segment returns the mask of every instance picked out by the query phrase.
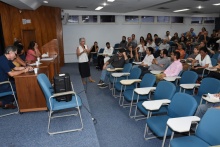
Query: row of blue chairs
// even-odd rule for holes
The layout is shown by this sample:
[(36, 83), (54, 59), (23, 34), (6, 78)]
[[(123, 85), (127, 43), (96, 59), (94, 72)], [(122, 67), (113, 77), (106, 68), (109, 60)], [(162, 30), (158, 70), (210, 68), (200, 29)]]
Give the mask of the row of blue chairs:
[[(186, 90), (185, 93), (179, 93), (180, 89), (180, 85), (174, 85), (172, 82), (162, 81), (158, 83), (155, 91), (154, 92), (153, 100), (160, 100), (165, 98), (170, 100), (171, 102), (169, 106), (165, 105), (158, 110), (152, 112), (150, 116), (157, 114), (166, 114), (168, 115), (154, 116), (149, 118), (149, 112), (143, 106), (144, 101), (151, 100), (151, 93), (144, 95), (140, 95), (135, 92), (135, 89), (137, 89), (137, 83), (132, 83), (134, 84), (124, 86), (119, 80), (132, 79), (138, 79), (140, 75), (140, 70), (137, 68), (135, 68), (130, 71), (130, 75), (126, 77), (121, 77), (117, 80), (110, 80), (111, 82), (115, 81), (113, 89), (117, 91), (124, 92), (120, 94), (119, 104), (124, 107), (126, 102), (129, 103), (130, 107), (129, 116), (136, 119), (141, 116), (147, 117), (146, 125), (145, 134), (146, 135), (148, 128), (158, 137), (163, 137), (165, 133), (166, 127), (166, 123), (169, 118), (188, 116), (193, 115), (197, 107), (200, 103), (202, 95), (209, 93), (216, 93), (220, 91), (220, 81), (216, 79), (211, 78), (207, 78), (203, 79), (201, 84), (196, 95), (188, 95), (193, 94), (193, 90)], [(192, 71), (186, 71), (182, 73), (182, 75), (179, 84), (195, 83), (198, 77), (196, 73)], [(139, 84), (139, 88), (152, 87), (155, 85), (155, 81), (156, 79), (154, 75), (150, 74), (145, 74), (140, 83)], [(172, 132), (169, 128), (165, 136), (170, 136)], [(130, 114), (132, 113), (132, 107), (135, 107), (134, 114)], [(143, 115), (137, 115), (137, 110)], [(216, 85), (213, 87), (209, 86), (211, 85)], [(114, 77), (109, 77), (112, 79)], [(162, 127), (159, 126), (162, 125)]]

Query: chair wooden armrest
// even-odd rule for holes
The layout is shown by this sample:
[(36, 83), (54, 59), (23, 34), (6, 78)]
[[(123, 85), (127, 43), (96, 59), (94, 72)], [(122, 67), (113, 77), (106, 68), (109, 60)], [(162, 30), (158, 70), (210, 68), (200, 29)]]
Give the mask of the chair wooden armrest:
[(200, 120), (201, 119), (197, 116), (186, 116), (186, 117), (170, 118), (168, 119), (167, 124), (173, 131), (181, 133), (185, 132), (189, 132), (190, 130), (191, 124), (194, 122), (199, 122)]
[(129, 79), (127, 80), (122, 80), (119, 82), (123, 85), (130, 85), (137, 82), (141, 82), (141, 80), (139, 79)]
[(146, 109), (150, 111), (159, 110), (162, 105), (165, 105), (170, 103), (171, 101), (168, 99), (162, 99), (160, 100), (156, 100), (146, 101), (142, 103), (142, 106)]

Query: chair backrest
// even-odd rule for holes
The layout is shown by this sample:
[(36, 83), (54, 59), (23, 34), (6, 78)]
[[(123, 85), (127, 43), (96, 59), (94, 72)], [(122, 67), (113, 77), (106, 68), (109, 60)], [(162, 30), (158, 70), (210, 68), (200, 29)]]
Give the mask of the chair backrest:
[(122, 72), (130, 72), (131, 68), (132, 68), (132, 64), (131, 63), (128, 63), (124, 64), (124, 66)]
[(37, 79), (42, 91), (43, 91), (44, 95), (45, 96), (48, 108), (49, 109), (50, 109), (49, 98), (50, 98), (52, 94), (50, 90), (51, 86), (52, 87), (50, 83), (49, 85), (50, 82), (48, 78), (45, 74), (38, 74), (37, 77)]
[(213, 58), (217, 60), (218, 60), (219, 53), (215, 53), (212, 57)]
[(155, 84), (156, 78), (153, 74), (150, 74), (148, 73), (144, 75), (140, 84), (140, 87), (151, 87)]
[(173, 97), (169, 106), (168, 107), (168, 116), (172, 117), (171, 118), (175, 117), (179, 117), (190, 116), (194, 115), (194, 114), (196, 110), (198, 105), (196, 100), (193, 98), (194, 97), (188, 94), (184, 93), (177, 92), (179, 93), (176, 93)]
[(141, 69), (139, 68), (133, 68), (132, 70), (131, 68), (130, 74), (128, 78), (129, 79), (139, 79), (139, 78), (141, 74)]
[(218, 79), (212, 78), (204, 78), (202, 81), (200, 86), (198, 90), (198, 94), (196, 95), (201, 96), (204, 94), (211, 93), (213, 94), (214, 93), (218, 93), (220, 90), (220, 81)]
[(100, 48), (98, 52), (99, 53), (103, 53), (104, 52), (104, 48)]
[(170, 82), (166, 81), (160, 81), (157, 85), (154, 95), (154, 99), (158, 100), (159, 99), (169, 99), (171, 100), (176, 90), (176, 88), (174, 84)]
[(213, 58), (211, 58), (211, 60), (212, 66), (216, 66), (217, 64), (217, 59)]
[(114, 46), (114, 50), (116, 48), (119, 48), (120, 44), (118, 43), (117, 42)]
[(186, 52), (184, 58), (185, 60), (188, 56), (188, 54)]
[(200, 138), (212, 146), (219, 145), (220, 143), (220, 126), (219, 128), (220, 120), (220, 111), (219, 109), (211, 108), (207, 110), (207, 111), (202, 118), (200, 122), (196, 131), (196, 136)]
[(181, 77), (179, 84), (186, 84), (195, 83), (198, 78), (198, 74), (196, 72), (192, 71), (184, 71)]

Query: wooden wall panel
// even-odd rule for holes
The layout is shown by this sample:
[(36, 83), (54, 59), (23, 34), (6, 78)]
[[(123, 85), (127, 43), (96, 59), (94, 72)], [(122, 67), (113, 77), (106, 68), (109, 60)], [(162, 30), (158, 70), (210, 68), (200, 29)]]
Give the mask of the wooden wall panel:
[[(7, 46), (13, 44), (14, 40), (14, 38), (21, 39), (22, 42), (22, 30), (35, 30), (36, 38), (36, 42), (38, 43), (40, 50), (43, 45), (54, 39), (58, 39), (60, 60), (59, 60), (61, 67), (64, 63), (64, 59), (63, 42), (62, 24), (61, 21), (61, 9), (59, 8), (50, 7), (42, 6), (36, 10), (35, 11), (29, 10), (24, 10), (20, 11), (16, 8), (7, 4), (0, 2), (0, 14), (2, 18), (2, 23), (3, 31), (5, 42), (5, 46)], [(30, 19), (32, 23), (26, 24), (22, 24), (22, 19)]]

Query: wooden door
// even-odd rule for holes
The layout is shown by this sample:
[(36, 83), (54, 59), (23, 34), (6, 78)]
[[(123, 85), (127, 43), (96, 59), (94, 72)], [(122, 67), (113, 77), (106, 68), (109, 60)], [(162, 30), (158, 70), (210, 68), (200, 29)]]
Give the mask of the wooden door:
[(24, 46), (24, 50), (27, 51), (28, 49), (28, 48), (30, 41), (36, 41), (35, 30), (22, 30), (22, 41)]

